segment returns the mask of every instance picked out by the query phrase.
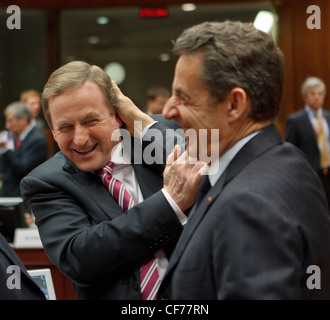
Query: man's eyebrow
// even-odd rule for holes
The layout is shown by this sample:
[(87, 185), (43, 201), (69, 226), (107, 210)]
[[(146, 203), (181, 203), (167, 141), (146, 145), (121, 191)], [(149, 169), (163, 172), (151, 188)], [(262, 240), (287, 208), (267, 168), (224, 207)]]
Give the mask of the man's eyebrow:
[(81, 119), (84, 120), (95, 117), (99, 118), (100, 116), (101, 115), (97, 112), (92, 112), (94, 111), (90, 112), (85, 115), (83, 115), (85, 116)]
[[(97, 112), (89, 112), (81, 118), (81, 121), (85, 121), (91, 118), (97, 117), (98, 119), (100, 116), (101, 115)], [(65, 119), (59, 119), (56, 123), (56, 127), (67, 126), (67, 125), (71, 125), (71, 122)]]
[(186, 99), (188, 99), (191, 97), (185, 93), (181, 88), (175, 88), (175, 93), (180, 96)]

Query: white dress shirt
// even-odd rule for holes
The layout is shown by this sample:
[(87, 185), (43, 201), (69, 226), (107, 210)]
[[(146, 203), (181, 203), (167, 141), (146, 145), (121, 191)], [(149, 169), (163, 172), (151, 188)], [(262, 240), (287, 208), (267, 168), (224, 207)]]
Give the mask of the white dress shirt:
[[(136, 204), (143, 202), (144, 199), (133, 168), (131, 164), (131, 160), (126, 152), (122, 152), (123, 148), (122, 142), (119, 142), (113, 149), (112, 153), (111, 160), (115, 165), (112, 171), (112, 176), (121, 182), (129, 193), (133, 199)], [(168, 265), (168, 260), (164, 251), (161, 249), (155, 253), (155, 256), (158, 268), (158, 271), (161, 281)], [(187, 222), (187, 218), (171, 197), (163, 187), (162, 192), (183, 225)], [(155, 122), (150, 125), (143, 130), (142, 136), (147, 130), (151, 126), (155, 123)]]

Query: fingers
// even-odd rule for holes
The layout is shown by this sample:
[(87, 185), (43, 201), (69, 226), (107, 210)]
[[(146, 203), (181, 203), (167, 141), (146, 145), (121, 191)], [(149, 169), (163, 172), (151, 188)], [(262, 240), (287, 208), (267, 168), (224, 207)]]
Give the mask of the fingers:
[(168, 155), (167, 159), (166, 164), (167, 165), (173, 164), (178, 158), (180, 153), (181, 153), (181, 147), (179, 145), (175, 145), (175, 146), (172, 152)]
[(195, 166), (194, 169), (196, 171), (196, 175), (199, 175), (197, 176), (203, 177), (204, 175), (208, 174), (209, 169), (209, 165), (207, 163), (200, 161), (198, 161)]
[(117, 83), (113, 80), (111, 80), (111, 82), (115, 90), (120, 90), (118, 86), (117, 87)]
[(126, 97), (122, 92), (115, 81), (113, 79), (111, 82), (115, 93), (117, 97), (117, 99)]

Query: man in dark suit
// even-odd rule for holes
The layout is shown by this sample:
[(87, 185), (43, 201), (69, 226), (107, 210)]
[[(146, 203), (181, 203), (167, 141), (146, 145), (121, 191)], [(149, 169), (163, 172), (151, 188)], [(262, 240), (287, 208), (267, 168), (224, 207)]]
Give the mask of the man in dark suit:
[(38, 129), (30, 125), (31, 117), (31, 113), (27, 106), (22, 102), (14, 102), (7, 106), (4, 112), (6, 119), (6, 127), (9, 131), (8, 135), (9, 139), (2, 141), (0, 152), (1, 152), (0, 161), (0, 169), (2, 180), (2, 188), (0, 192), (0, 196), (5, 197), (16, 197), (21, 195), (20, 190), (20, 182), (22, 178), (38, 165), (47, 160), (48, 156), (48, 149), (45, 135)]
[(27, 271), (25, 267), (19, 259), (4, 237), (0, 233), (0, 300), (45, 300), (45, 297), (43, 293), (30, 276)]
[[(39, 128), (31, 124), (31, 113), (27, 105), (23, 102), (18, 101), (10, 104), (4, 110), (6, 121), (7, 135), (4, 131), (2, 134), (3, 139), (0, 143), (0, 172), (2, 183), (2, 187), (0, 193), (0, 197), (21, 197), (20, 186), (20, 180), (33, 169), (48, 159), (48, 147), (45, 135)], [(31, 225), (34, 221), (28, 208), (25, 203), (25, 217), (27, 225)]]
[[(187, 223), (172, 255), (158, 295), (162, 299), (330, 299), (330, 222), (327, 210), (326, 198), (321, 182), (301, 152), (293, 145), (283, 142), (272, 121), (278, 115), (284, 76), (283, 57), (270, 35), (256, 29), (253, 25), (239, 22), (220, 22), (207, 22), (186, 29), (176, 41), (174, 51), (180, 56), (176, 65), (172, 89), (172, 96), (163, 110), (163, 116), (168, 119), (174, 119), (185, 129), (193, 128), (200, 135), (199, 129), (206, 129), (208, 134), (207, 151), (218, 150), (218, 154), (210, 160), (209, 174), (203, 179), (200, 190), (201, 194), (189, 215)], [(201, 157), (199, 140), (189, 142), (189, 151)], [(211, 133), (218, 128), (219, 142), (212, 138)], [(177, 178), (182, 169), (177, 165)]]
[[(304, 109), (296, 112), (288, 118), (285, 131), (285, 140), (292, 143), (304, 152), (313, 168), (320, 177), (326, 192), (328, 201), (328, 205), (330, 208), (330, 173), (329, 169), (330, 159), (330, 137), (330, 112), (323, 109), (323, 106), (326, 93), (326, 87), (324, 83), (320, 78), (313, 77), (306, 78), (301, 87), (301, 93), (305, 103)], [(324, 145), (321, 140), (323, 131), (326, 143)], [(321, 127), (319, 127), (318, 118), (320, 118)]]
[[(182, 230), (182, 225), (186, 218), (183, 212), (192, 205), (197, 195), (199, 179), (193, 188), (182, 179), (165, 190), (161, 175), (168, 152), (167, 143), (163, 144), (163, 139), (154, 142), (148, 134), (148, 126), (163, 132), (167, 129), (163, 124), (154, 120), (137, 108), (130, 109), (130, 113), (141, 119), (140, 131), (130, 127), (130, 133), (138, 135), (134, 138), (135, 144), (141, 142), (145, 148), (162, 144), (161, 153), (155, 151), (155, 157), (161, 157), (154, 163), (147, 165), (153, 156), (151, 152), (138, 159), (134, 143), (132, 154), (135, 160), (131, 163), (129, 157), (121, 157), (122, 145), (128, 143), (125, 139), (119, 143), (119, 128), (123, 125), (116, 113), (117, 102), (131, 101), (122, 95), (118, 87), (114, 88), (108, 75), (100, 68), (83, 62), (75, 61), (63, 66), (53, 73), (45, 86), (42, 96), (42, 104), (45, 117), (61, 150), (52, 158), (37, 168), (22, 180), (21, 187), (23, 196), (29, 204), (36, 217), (36, 222), (45, 251), (55, 265), (68, 277), (73, 281), (78, 299), (127, 299), (138, 300), (142, 298), (142, 286), (140, 282), (140, 270), (146, 260), (155, 256), (160, 280), (166, 268), (168, 258)], [(124, 185), (136, 204), (125, 212), (109, 193), (112, 189), (106, 189), (97, 173), (101, 169), (111, 160), (115, 165), (112, 172), (113, 176)], [(187, 193), (187, 197), (181, 198), (180, 192)], [(191, 165), (192, 174), (195, 175), (194, 170), (197, 166)], [(158, 289), (148, 299), (154, 299)], [(128, 146), (132, 142), (129, 137)]]

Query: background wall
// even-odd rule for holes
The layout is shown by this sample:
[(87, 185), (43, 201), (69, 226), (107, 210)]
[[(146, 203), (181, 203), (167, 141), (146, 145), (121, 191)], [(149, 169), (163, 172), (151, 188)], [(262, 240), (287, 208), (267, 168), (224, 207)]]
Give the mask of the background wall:
[[(54, 0), (50, 1), (36, 0), (20, 0), (19, 5), (22, 11), (29, 9), (29, 15), (23, 15), (21, 30), (6, 31), (5, 19), (9, 15), (0, 14), (0, 110), (28, 86), (41, 90), (50, 73), (69, 59), (70, 55), (97, 63), (106, 64), (104, 58), (98, 55), (101, 44), (86, 51), (76, 43), (78, 54), (69, 52), (72, 39), (67, 35), (74, 34), (73, 39), (78, 40), (77, 34), (84, 31), (88, 16), (83, 14), (80, 21), (70, 21), (77, 11), (85, 10), (90, 11), (127, 10), (155, 4), (155, 0), (124, 0), (120, 1), (110, 0)], [(232, 1), (225, 0), (211, 1), (195, 0), (196, 5), (223, 5), (222, 10), (213, 10), (213, 15), (207, 20), (236, 19), (252, 21), (258, 9), (269, 8), (276, 11), (278, 17), (277, 24), (277, 43), (285, 55), (286, 67), (286, 78), (281, 113), (277, 120), (277, 127), (283, 132), (286, 119), (293, 112), (304, 107), (300, 92), (300, 85), (306, 77), (311, 75), (321, 77), (330, 89), (330, 0), (285, 0), (263, 1)], [(144, 94), (148, 85), (157, 82), (170, 87), (175, 63), (175, 56), (165, 63), (159, 61), (158, 57), (152, 58), (145, 53), (142, 46), (126, 50), (127, 54), (120, 56), (128, 71), (126, 81), (121, 86), (124, 92), (135, 100), (144, 109)], [(163, 50), (170, 50), (171, 45), (170, 41), (180, 33), (175, 28), (182, 30), (186, 26), (205, 20), (208, 16), (196, 11), (194, 19), (184, 21), (184, 17), (172, 23), (173, 14), (163, 20), (164, 30), (155, 28), (157, 21), (145, 22), (145, 30), (141, 29), (141, 20), (136, 25), (136, 33), (152, 34), (155, 43)], [(310, 15), (306, 12), (309, 5), (318, 5), (321, 10), (321, 29), (308, 30), (306, 22)], [(118, 40), (127, 33), (129, 42), (138, 44), (127, 20), (121, 27)], [(119, 58), (115, 48), (124, 43), (120, 41), (107, 48), (109, 60)], [(156, 3), (172, 8), (186, 1), (163, 0)], [(0, 0), (0, 12), (4, 13), (7, 7), (16, 1)], [(169, 32), (169, 38), (164, 40), (168, 43), (168, 48), (164, 48), (161, 39), (166, 28)], [(329, 94), (326, 99), (325, 109), (330, 109)], [(27, 34), (27, 25), (33, 28), (34, 32)], [(109, 39), (115, 35), (107, 32)], [(132, 60), (136, 56), (139, 60)], [(132, 26), (134, 22), (130, 17)], [(10, 72), (10, 77), (6, 76)]]
[[(300, 87), (302, 83), (307, 76), (316, 76), (322, 78), (330, 91), (330, 2), (326, 0), (311, 1), (309, 0), (294, 0), (290, 1), (285, 1), (277, 2), (277, 10), (279, 18), (278, 31), (278, 43), (284, 54), (286, 62), (286, 79), (282, 103), (282, 111), (279, 120), (279, 126), (283, 127), (286, 118), (293, 112), (303, 107), (303, 101), (300, 92)], [(306, 13), (307, 9), (311, 5), (316, 5), (320, 7), (321, 13), (321, 29), (308, 29), (306, 23), (307, 19), (311, 14)], [(330, 110), (330, 97), (328, 93), (325, 102), (325, 108)]]

